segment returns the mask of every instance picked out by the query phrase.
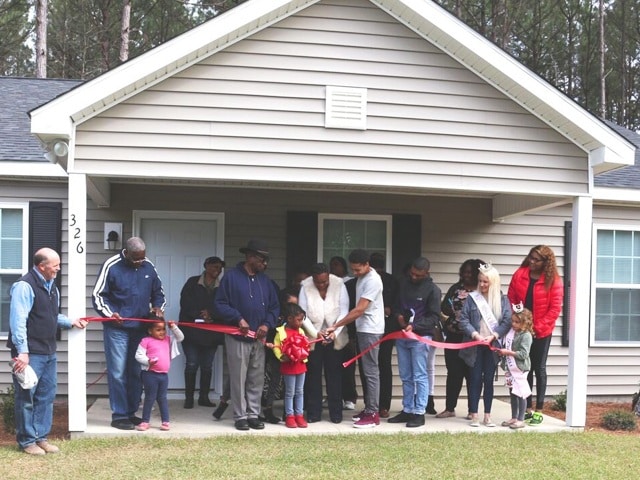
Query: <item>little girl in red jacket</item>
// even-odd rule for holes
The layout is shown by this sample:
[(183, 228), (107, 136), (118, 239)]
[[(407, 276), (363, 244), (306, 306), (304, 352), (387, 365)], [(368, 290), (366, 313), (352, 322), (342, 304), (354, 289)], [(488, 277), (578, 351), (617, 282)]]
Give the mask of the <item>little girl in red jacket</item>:
[(306, 312), (298, 305), (293, 303), (286, 303), (281, 313), (286, 323), (276, 328), (276, 333), (273, 345), (267, 345), (273, 348), (274, 355), (281, 361), (280, 370), (284, 380), (285, 391), (284, 396), (285, 424), (288, 428), (307, 428), (307, 423), (303, 417), (304, 397), (304, 385), (307, 368), (306, 364), (309, 353), (309, 342), (301, 326), (306, 316)]

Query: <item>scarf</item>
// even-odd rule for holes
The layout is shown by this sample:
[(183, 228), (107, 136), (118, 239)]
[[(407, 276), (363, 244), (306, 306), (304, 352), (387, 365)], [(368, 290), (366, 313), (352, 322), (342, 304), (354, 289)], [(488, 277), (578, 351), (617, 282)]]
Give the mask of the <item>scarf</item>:
[[(312, 276), (307, 278), (301, 284), (307, 299), (307, 308), (306, 312), (307, 316), (317, 330), (322, 330), (332, 326), (339, 320), (340, 308), (340, 297), (342, 289), (342, 279), (330, 273), (329, 278), (329, 285), (324, 300), (321, 296), (314, 284)], [(347, 329), (343, 328), (338, 336), (336, 336), (334, 343), (334, 348), (339, 351), (347, 344), (348, 340)]]

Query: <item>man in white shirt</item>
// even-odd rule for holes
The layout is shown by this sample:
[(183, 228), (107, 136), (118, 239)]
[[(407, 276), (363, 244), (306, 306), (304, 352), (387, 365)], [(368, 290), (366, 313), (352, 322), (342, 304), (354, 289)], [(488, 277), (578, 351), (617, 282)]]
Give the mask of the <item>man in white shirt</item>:
[[(369, 254), (364, 250), (358, 249), (351, 252), (348, 258), (351, 270), (357, 279), (356, 286), (356, 306), (345, 316), (323, 333), (333, 336), (333, 332), (338, 328), (355, 321), (359, 349), (363, 352), (381, 339), (384, 333), (385, 323), (384, 319), (383, 286), (380, 276), (369, 264)], [(379, 424), (379, 399), (380, 383), (378, 361), (379, 346), (375, 346), (361, 357), (365, 384), (365, 407), (363, 411), (353, 417), (355, 428), (372, 428)]]

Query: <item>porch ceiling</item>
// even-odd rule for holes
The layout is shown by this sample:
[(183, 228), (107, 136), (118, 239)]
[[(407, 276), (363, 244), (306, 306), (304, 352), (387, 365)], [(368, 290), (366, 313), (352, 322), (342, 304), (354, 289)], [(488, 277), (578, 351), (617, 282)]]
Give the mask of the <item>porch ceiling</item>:
[(159, 178), (132, 177), (122, 178), (88, 177), (88, 195), (98, 207), (107, 208), (111, 205), (111, 184), (130, 185), (154, 185), (174, 187), (182, 186), (204, 188), (208, 187), (262, 189), (315, 192), (319, 193), (328, 192), (367, 193), (417, 196), (459, 197), (493, 199), (493, 221), (499, 222), (509, 218), (571, 202), (571, 197), (521, 195), (482, 191), (453, 191), (449, 189), (417, 188), (394, 186), (312, 183), (290, 182), (274, 182), (254, 180), (213, 180), (209, 179)]

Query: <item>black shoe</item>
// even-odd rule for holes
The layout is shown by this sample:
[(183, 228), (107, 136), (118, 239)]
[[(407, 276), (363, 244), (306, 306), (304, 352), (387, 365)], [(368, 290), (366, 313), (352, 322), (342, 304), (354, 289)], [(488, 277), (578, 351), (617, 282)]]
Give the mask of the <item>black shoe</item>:
[(411, 428), (419, 427), (425, 425), (425, 416), (423, 415), (417, 414), (413, 414), (411, 419), (406, 423), (406, 427)]
[(317, 417), (311, 417), (307, 416), (307, 423), (316, 423), (321, 421), (321, 418)]
[(217, 405), (216, 404), (211, 402), (208, 397), (199, 397), (198, 401), (198, 405), (201, 406), (210, 407), (214, 407)]
[(252, 429), (260, 430), (265, 428), (265, 427), (264, 423), (257, 418), (251, 418), (247, 420), (248, 424), (248, 426)]
[(236, 421), (235, 422), (235, 427), (236, 429), (241, 431), (245, 431), (249, 430), (250, 427), (247, 419), (241, 419)]
[(143, 421), (140, 417), (132, 416), (130, 417), (129, 418), (129, 422), (131, 423), (135, 426), (140, 425)]
[(186, 409), (190, 409), (194, 408), (194, 401), (193, 397), (189, 397), (191, 398), (185, 398), (184, 405), (182, 406)]
[(265, 421), (272, 424), (277, 424), (281, 422), (281, 418), (273, 414), (273, 412), (271, 408), (266, 408), (264, 411), (264, 417), (261, 417), (260, 420)]
[(430, 394), (428, 397), (428, 402), (426, 408), (426, 413), (430, 415), (436, 415), (437, 413), (434, 406), (434, 397)]
[(122, 430), (134, 430), (135, 428), (134, 424), (128, 419), (121, 419), (117, 420), (113, 420), (111, 423), (111, 427), (113, 427)]
[(338, 424), (342, 422), (343, 418), (341, 417), (330, 417), (330, 421), (335, 424)]
[(389, 423), (405, 423), (412, 419), (412, 414), (407, 413), (403, 411), (401, 411), (401, 412), (393, 417), (390, 418), (386, 421)]
[(221, 401), (219, 405), (215, 411), (213, 412), (212, 416), (219, 420), (224, 413), (228, 406), (228, 403), (224, 401)]

